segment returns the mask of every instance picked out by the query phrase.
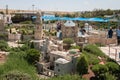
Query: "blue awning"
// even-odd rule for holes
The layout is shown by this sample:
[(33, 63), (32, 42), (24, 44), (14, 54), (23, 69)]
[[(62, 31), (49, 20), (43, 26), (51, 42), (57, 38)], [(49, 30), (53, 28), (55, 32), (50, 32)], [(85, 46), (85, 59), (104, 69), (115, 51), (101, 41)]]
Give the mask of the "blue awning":
[[(109, 20), (108, 19), (98, 18), (94, 17), (96, 18), (85, 18), (79, 17), (75, 18), (65, 17), (56, 17), (46, 16), (42, 16), (42, 19), (49, 20), (67, 20), (80, 21), (84, 21), (97, 22), (108, 22)], [(34, 19), (37, 17), (35, 16), (31, 17)]]

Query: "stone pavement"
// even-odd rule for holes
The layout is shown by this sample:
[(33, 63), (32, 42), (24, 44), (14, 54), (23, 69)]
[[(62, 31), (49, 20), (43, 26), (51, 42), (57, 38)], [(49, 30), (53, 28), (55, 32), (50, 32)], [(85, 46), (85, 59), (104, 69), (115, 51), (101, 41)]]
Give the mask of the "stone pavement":
[(100, 47), (100, 48), (106, 55), (115, 60), (119, 63), (117, 64), (120, 64), (120, 46), (107, 46), (105, 47)]

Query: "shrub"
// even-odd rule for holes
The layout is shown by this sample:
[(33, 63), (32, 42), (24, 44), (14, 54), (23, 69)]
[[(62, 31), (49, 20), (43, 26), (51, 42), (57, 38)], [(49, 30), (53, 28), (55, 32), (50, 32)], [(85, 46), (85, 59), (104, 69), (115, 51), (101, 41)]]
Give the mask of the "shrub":
[(27, 51), (27, 55), (26, 58), (29, 63), (33, 64), (37, 61), (39, 61), (40, 53), (38, 50), (34, 49), (30, 49)]
[(104, 80), (117, 80), (117, 79), (114, 75), (107, 73), (105, 73)]
[(80, 46), (71, 46), (70, 49), (79, 49), (80, 51)]
[(73, 39), (69, 38), (65, 38), (64, 40), (63, 38), (63, 43), (67, 44), (68, 45), (73, 44), (74, 43)]
[(99, 64), (94, 65), (92, 68), (93, 73), (94, 72), (97, 77), (101, 76), (101, 74), (103, 74), (107, 72), (108, 70), (107, 66)]
[(107, 66), (109, 71), (112, 73), (120, 73), (118, 72), (119, 70), (119, 65), (113, 62), (107, 62), (106, 65)]
[(84, 47), (84, 49), (85, 51), (95, 55), (98, 56), (103, 56), (104, 58), (105, 54), (95, 45), (90, 44)]
[(81, 56), (79, 60), (78, 58), (77, 67), (77, 71), (80, 75), (88, 73), (88, 62), (85, 56)]
[(94, 65), (99, 63), (100, 61), (96, 55), (88, 53), (88, 52), (85, 51), (81, 52), (85, 55), (88, 60), (88, 62), (91, 66), (91, 64)]
[(8, 38), (8, 34), (4, 34), (0, 33), (0, 40), (7, 40)]
[(9, 50), (8, 43), (6, 41), (2, 40), (0, 40), (0, 50), (4, 51), (8, 51)]

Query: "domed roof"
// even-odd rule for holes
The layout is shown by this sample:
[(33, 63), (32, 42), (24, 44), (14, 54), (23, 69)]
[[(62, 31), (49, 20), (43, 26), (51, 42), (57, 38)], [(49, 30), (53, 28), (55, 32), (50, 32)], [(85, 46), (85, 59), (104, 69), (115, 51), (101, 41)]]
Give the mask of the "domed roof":
[(74, 27), (75, 25), (76, 24), (72, 21), (66, 21), (66, 23), (64, 25), (68, 27)]

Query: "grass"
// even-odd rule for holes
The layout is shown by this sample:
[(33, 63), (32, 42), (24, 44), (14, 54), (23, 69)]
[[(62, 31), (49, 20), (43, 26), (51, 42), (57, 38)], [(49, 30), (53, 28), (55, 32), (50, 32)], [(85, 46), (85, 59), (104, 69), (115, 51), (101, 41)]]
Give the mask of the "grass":
[(7, 60), (6, 61), (3, 65), (0, 65), (0, 75), (2, 75), (7, 74), (7, 73), (15, 70), (20, 71), (20, 72), (29, 74), (31, 76), (32, 80), (37, 80), (37, 78), (36, 73), (37, 75), (36, 68), (35, 67), (29, 64), (28, 63), (25, 59), (24, 61), (23, 54), (25, 53), (21, 52), (13, 52), (15, 53), (10, 53), (8, 56)]

